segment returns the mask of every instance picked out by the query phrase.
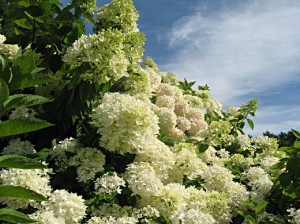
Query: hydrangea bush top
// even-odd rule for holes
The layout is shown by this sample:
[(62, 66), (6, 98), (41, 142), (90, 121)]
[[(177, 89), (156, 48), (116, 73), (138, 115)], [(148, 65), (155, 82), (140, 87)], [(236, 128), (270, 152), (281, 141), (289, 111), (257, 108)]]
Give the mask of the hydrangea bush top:
[[(72, 1), (65, 7), (56, 0), (40, 0), (30, 1), (23, 0), (3, 3), (0, 40), (0, 144), (1, 148), (0, 165), (0, 221), (14, 223), (28, 223), (32, 222), (61, 224), (84, 223), (88, 224), (117, 223), (172, 223), (176, 224), (213, 223), (300, 223), (300, 174), (300, 141), (296, 141), (293, 146), (278, 148), (277, 140), (263, 136), (252, 138), (243, 132), (244, 125), (255, 128), (250, 116), (255, 116), (258, 101), (252, 100), (238, 107), (223, 109), (221, 103), (212, 98), (208, 85), (193, 87), (196, 82), (180, 81), (174, 73), (161, 71), (151, 58), (143, 56), (144, 35), (138, 29), (137, 20), (139, 16), (131, 0), (115, 0), (99, 9), (94, 0)], [(85, 35), (85, 20), (94, 24), (94, 35)], [(300, 140), (300, 133), (293, 130), (296, 137)]]

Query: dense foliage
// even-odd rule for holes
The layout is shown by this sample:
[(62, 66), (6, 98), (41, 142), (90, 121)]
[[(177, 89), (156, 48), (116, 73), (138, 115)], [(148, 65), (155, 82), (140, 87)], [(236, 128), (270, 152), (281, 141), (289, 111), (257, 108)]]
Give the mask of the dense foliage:
[[(101, 8), (97, 8), (94, 0), (75, 0), (64, 6), (57, 0), (0, 0), (1, 23), (0, 36), (0, 190), (0, 220), (9, 223), (51, 223), (60, 224), (85, 223), (89, 224), (112, 223), (223, 223), (300, 223), (300, 133), (292, 129), (295, 140), (293, 145), (279, 148), (276, 138), (265, 136), (250, 138), (243, 130), (245, 125), (255, 128), (250, 117), (255, 116), (258, 101), (252, 100), (240, 106), (223, 110), (221, 103), (212, 99), (208, 85), (194, 87), (195, 82), (179, 81), (177, 76), (170, 72), (162, 72), (151, 58), (143, 56), (144, 36), (139, 30), (136, 22), (139, 16), (131, 0), (115, 0)], [(93, 24), (94, 34), (86, 35), (86, 23)]]

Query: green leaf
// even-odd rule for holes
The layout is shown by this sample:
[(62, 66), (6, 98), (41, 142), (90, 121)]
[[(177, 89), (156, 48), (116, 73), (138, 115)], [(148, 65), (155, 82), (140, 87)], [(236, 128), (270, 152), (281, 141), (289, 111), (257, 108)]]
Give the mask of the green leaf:
[(165, 220), (166, 224), (172, 224), (172, 222), (165, 216), (163, 216), (164, 220)]
[(296, 138), (297, 137), (299, 140), (300, 138), (300, 133), (297, 131), (293, 129), (292, 130), (292, 131)]
[(255, 215), (249, 212), (245, 211), (238, 211), (238, 213), (251, 223), (255, 224), (256, 223), (255, 216)]
[(4, 108), (8, 109), (20, 107), (28, 107), (32, 106), (49, 102), (53, 101), (49, 99), (41, 96), (28, 94), (16, 94), (8, 97), (7, 99), (3, 104)]
[(291, 178), (290, 174), (286, 173), (282, 173), (278, 178), (278, 181), (279, 179), (281, 185), (286, 188), (287, 187), (289, 186), (292, 180), (292, 176)]
[(26, 199), (30, 200), (41, 201), (46, 201), (47, 199), (47, 198), (40, 194), (32, 190), (30, 190), (20, 186), (5, 185), (1, 185), (3, 186), (0, 186), (0, 197), (9, 197)]
[(276, 169), (279, 170), (284, 168), (286, 163), (288, 160), (289, 159), (286, 158), (282, 159), (277, 163), (269, 167), (272, 169)]
[(290, 146), (286, 147), (281, 147), (277, 150), (280, 151), (282, 151), (288, 153), (288, 154), (292, 154), (295, 150), (295, 148)]
[(54, 125), (43, 120), (35, 118), (14, 118), (16, 119), (12, 119), (5, 121), (0, 121), (0, 137), (21, 134), (34, 131), (52, 126)]
[(1, 155), (0, 158), (0, 167), (9, 168), (28, 169), (43, 169), (48, 167), (42, 163), (37, 161), (33, 159), (28, 158), (23, 156), (17, 155), (13, 155), (10, 154), (6, 155)]
[(200, 144), (199, 147), (199, 153), (204, 153), (209, 147), (209, 145), (205, 144)]
[(295, 147), (293, 148), (300, 149), (300, 141), (295, 141), (293, 145)]
[(24, 19), (19, 19), (14, 21), (16, 25), (17, 25), (23, 28), (27, 29), (31, 29), (31, 25), (30, 24), (27, 20), (26, 18), (22, 18)]
[(251, 119), (247, 119), (247, 121), (249, 125), (252, 130), (254, 129), (254, 124), (252, 120)]
[(16, 211), (12, 209), (6, 208), (1, 208), (0, 211), (0, 220), (3, 221), (11, 223), (31, 223), (38, 222), (34, 220), (29, 218), (26, 214)]
[(43, 15), (43, 11), (42, 10), (39, 6), (35, 5), (32, 5), (28, 7), (24, 10), (31, 15), (33, 17), (39, 17)]
[(2, 104), (8, 97), (9, 95), (9, 89), (7, 85), (4, 80), (0, 78), (0, 108)]
[(261, 203), (257, 205), (256, 205), (254, 209), (255, 213), (258, 213), (259, 212), (267, 206), (269, 202), (263, 202), (265, 203)]

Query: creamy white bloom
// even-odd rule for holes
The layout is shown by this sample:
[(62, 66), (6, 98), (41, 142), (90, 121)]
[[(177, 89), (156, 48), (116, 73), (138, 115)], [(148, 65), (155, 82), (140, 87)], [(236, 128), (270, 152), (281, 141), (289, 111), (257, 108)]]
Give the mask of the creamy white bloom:
[(118, 176), (116, 172), (112, 172), (114, 173), (106, 173), (101, 177), (96, 179), (95, 182), (95, 188), (98, 192), (103, 193), (108, 193), (108, 194), (116, 192), (120, 195), (122, 191), (121, 187), (123, 186), (124, 187), (126, 183), (124, 179)]
[(39, 222), (37, 223), (46, 224), (52, 223), (59, 224), (66, 224), (65, 220), (61, 217), (59, 216), (57, 217), (52, 210), (47, 210), (47, 208), (43, 209), (41, 209), (31, 214), (29, 214), (29, 217), (37, 221)]
[(163, 187), (163, 183), (162, 182), (157, 175), (154, 168), (153, 167), (150, 163), (144, 162), (134, 162), (130, 164), (129, 164), (125, 173), (124, 178), (128, 183), (129, 186), (133, 192), (133, 193), (138, 194), (142, 196), (142, 199), (145, 199), (151, 197), (152, 195), (156, 195), (160, 193)]
[(300, 223), (300, 209), (291, 208), (286, 211), (290, 213), (288, 216), (290, 217), (289, 222), (297, 224)]
[[(9, 169), (4, 169), (0, 170), (0, 178), (3, 179), (3, 185), (7, 185), (20, 186), (30, 190), (32, 190), (46, 197), (50, 195), (52, 190), (50, 183), (50, 178), (49, 173), (53, 171), (50, 169), (21, 169), (11, 168)], [(11, 208), (15, 209), (28, 207), (26, 206), (30, 205), (36, 207), (36, 203), (34, 201), (25, 199), (11, 198), (1, 197), (0, 200), (2, 203), (6, 204)]]
[(251, 188), (251, 192), (250, 192), (255, 199), (259, 200), (263, 200), (264, 198), (269, 192), (270, 191), (273, 184), (273, 183), (270, 176), (269, 176), (267, 172), (260, 167), (251, 167), (251, 168), (243, 173), (242, 174), (242, 179), (245, 179), (249, 181), (248, 184)]
[(153, 139), (155, 140), (149, 142), (149, 144), (144, 147), (136, 156), (135, 158), (135, 162), (148, 162), (152, 166), (155, 171), (155, 173), (159, 179), (163, 182), (168, 178), (169, 171), (173, 169), (175, 162), (175, 156), (167, 145), (157, 139)]
[(137, 153), (142, 148), (151, 143), (150, 141), (159, 133), (158, 118), (152, 110), (148, 103), (126, 94), (114, 93), (108, 93), (103, 96), (102, 102), (93, 112), (93, 118), (100, 134), (101, 134), (100, 145), (110, 151), (117, 152), (121, 154), (128, 153)]
[(24, 155), (28, 155), (36, 153), (35, 149), (33, 144), (26, 140), (27, 141), (23, 141), (19, 138), (15, 138), (17, 139), (10, 140), (8, 146), (4, 147), (2, 151), (2, 154), (9, 154)]
[(105, 156), (99, 149), (95, 148), (91, 148), (87, 147), (88, 148), (82, 148), (70, 159), (69, 164), (71, 166), (76, 166), (77, 168), (77, 178), (79, 182), (83, 182), (85, 183), (90, 180), (93, 180), (96, 174), (103, 171), (104, 170), (105, 160)]
[(85, 211), (87, 207), (84, 203), (84, 199), (80, 196), (74, 193), (70, 193), (63, 189), (61, 190), (55, 190), (50, 197), (48, 202), (47, 203), (49, 207), (47, 207), (53, 211), (56, 217), (62, 217), (65, 221), (68, 224), (73, 224), (77, 223), (84, 218), (85, 214)]

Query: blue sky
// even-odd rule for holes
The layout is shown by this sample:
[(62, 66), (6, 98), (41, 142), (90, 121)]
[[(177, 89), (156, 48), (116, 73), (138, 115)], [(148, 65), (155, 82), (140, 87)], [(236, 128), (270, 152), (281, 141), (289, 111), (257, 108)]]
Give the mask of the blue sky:
[[(254, 132), (246, 127), (246, 132), (251, 135), (260, 135), (267, 130), (274, 133), (286, 132), (292, 129), (300, 130), (300, 0), (294, 0), (147, 0), (135, 0), (134, 3), (140, 15), (138, 23), (141, 32), (145, 33), (147, 40), (145, 46), (145, 56), (150, 56), (158, 65), (161, 71), (171, 71), (178, 75), (181, 79), (186, 78), (190, 81), (196, 81), (198, 85), (208, 84), (214, 98), (222, 103), (224, 109), (233, 106), (238, 106), (254, 98), (259, 100), (259, 107), (256, 118), (253, 119), (255, 126)], [(98, 1), (98, 6), (109, 1)]]

